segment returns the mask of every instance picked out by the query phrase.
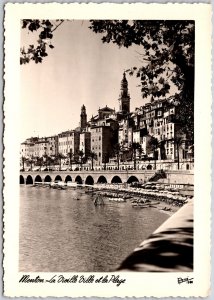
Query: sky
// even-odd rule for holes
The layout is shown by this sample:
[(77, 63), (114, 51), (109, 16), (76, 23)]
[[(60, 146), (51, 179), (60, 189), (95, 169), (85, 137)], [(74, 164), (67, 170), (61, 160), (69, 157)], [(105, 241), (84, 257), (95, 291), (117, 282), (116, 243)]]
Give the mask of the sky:
[[(93, 115), (97, 115), (97, 110), (107, 105), (118, 110), (119, 106), (118, 100), (120, 92), (120, 84), (125, 70), (135, 66), (140, 66), (139, 56), (137, 52), (144, 52), (140, 46), (134, 46), (127, 48), (120, 48), (114, 44), (103, 44), (101, 40), (102, 34), (96, 34), (88, 28), (90, 22), (86, 21), (66, 21), (55, 31), (52, 41), (54, 48), (49, 50), (48, 55), (40, 65), (33, 62), (20, 66), (21, 104), (21, 141), (33, 136), (43, 137), (57, 134), (63, 131), (73, 129), (79, 125), (81, 105), (85, 104), (88, 120)], [(130, 105), (132, 110), (146, 103), (142, 98), (139, 85), (139, 79), (135, 77), (127, 75), (129, 89), (131, 100)], [(32, 43), (35, 38), (32, 33), (25, 30), (21, 30), (21, 46), (26, 46)]]

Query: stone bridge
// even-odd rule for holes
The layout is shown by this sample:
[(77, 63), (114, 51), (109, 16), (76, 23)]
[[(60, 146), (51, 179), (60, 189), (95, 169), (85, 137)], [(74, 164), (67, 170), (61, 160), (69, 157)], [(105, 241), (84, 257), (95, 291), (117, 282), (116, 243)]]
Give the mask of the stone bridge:
[[(106, 171), (102, 170), (103, 171), (32, 171), (20, 172), (20, 184), (33, 184), (36, 182), (49, 182), (58, 181), (69, 182), (92, 185), (98, 183), (124, 183), (141, 182), (143, 183), (147, 181), (155, 174), (155, 170), (119, 170), (111, 170)], [(185, 184), (193, 184), (193, 172), (189, 171), (183, 171), (180, 170), (176, 171), (166, 171), (166, 179), (164, 179), (164, 183)]]

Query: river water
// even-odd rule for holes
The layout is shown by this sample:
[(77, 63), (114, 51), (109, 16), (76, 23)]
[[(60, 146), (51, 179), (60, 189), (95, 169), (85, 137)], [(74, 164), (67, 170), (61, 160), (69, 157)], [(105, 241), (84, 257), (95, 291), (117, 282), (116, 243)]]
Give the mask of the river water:
[(131, 207), (130, 201), (123, 203), (118, 203), (105, 200), (105, 206), (94, 206), (92, 196), (85, 194), (84, 189), (76, 189), (60, 190), (45, 188), (20, 185), (20, 228), (19, 271), (24, 272), (103, 272), (114, 271), (123, 260), (147, 237), (169, 217), (167, 215), (152, 208), (142, 209), (136, 209)]

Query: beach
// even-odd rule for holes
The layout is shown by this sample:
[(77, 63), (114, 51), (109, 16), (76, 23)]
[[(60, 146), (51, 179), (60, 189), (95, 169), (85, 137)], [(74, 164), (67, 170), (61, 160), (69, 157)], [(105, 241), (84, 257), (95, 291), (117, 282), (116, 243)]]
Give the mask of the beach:
[(153, 184), (146, 185), (142, 188), (132, 187), (128, 186), (126, 187), (118, 185), (106, 184), (100, 185), (96, 185), (89, 187), (87, 187), (85, 192), (88, 193), (97, 194), (109, 200), (119, 202), (128, 201), (132, 203), (133, 208), (137, 209), (150, 207), (158, 210), (170, 216), (174, 214), (177, 211), (185, 204), (192, 200), (193, 196), (181, 195), (177, 190), (170, 188), (163, 188), (160, 184), (156, 185), (154, 182)]

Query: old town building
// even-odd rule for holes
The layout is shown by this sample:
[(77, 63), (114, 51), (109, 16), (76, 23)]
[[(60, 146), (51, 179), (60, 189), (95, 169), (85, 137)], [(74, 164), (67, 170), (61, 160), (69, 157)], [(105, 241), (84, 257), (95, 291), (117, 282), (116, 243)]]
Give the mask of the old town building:
[(80, 141), (79, 150), (82, 151), (85, 157), (89, 157), (91, 150), (91, 132), (85, 131), (84, 131), (80, 133)]
[(86, 163), (87, 167), (91, 165), (91, 156), (94, 152), (94, 164), (95, 168), (103, 168), (111, 169), (118, 163), (118, 159), (129, 167), (133, 162), (134, 156), (138, 163), (138, 168), (146, 168), (144, 162), (152, 160), (156, 160), (160, 161), (160, 168), (164, 167), (164, 161), (166, 161), (169, 168), (169, 162), (175, 162), (179, 160), (191, 159), (193, 157), (192, 142), (182, 133), (178, 118), (179, 114), (179, 106), (173, 98), (156, 100), (152, 98), (152, 101), (138, 107), (134, 111), (130, 111), (130, 97), (128, 89), (128, 82), (124, 73), (121, 82), (118, 111), (107, 106), (98, 109), (98, 113), (87, 122), (86, 106), (82, 104), (80, 116), (80, 124), (76, 129), (63, 132), (56, 136), (44, 138), (32, 138), (28, 139), (21, 144), (21, 157), (43, 156), (46, 155), (51, 156), (55, 156), (59, 153), (67, 157), (72, 154), (73, 159), (78, 163), (81, 161), (80, 154), (84, 156), (84, 163)]
[(26, 140), (25, 142), (21, 143), (21, 156), (23, 156), (27, 158), (39, 157), (48, 156), (53, 156), (57, 155), (58, 151), (58, 136), (52, 136), (48, 137), (44, 137), (38, 138), (40, 137), (35, 137), (27, 139)]
[(95, 153), (96, 155), (96, 159), (94, 163), (95, 166), (101, 166), (109, 161), (110, 156), (111, 158), (113, 147), (112, 143), (113, 133), (112, 128), (109, 126), (102, 125), (100, 126), (95, 126), (91, 128), (91, 151)]
[(78, 156), (79, 147), (80, 137), (80, 133), (74, 130), (70, 130), (60, 133), (58, 136), (58, 149), (59, 153), (65, 156), (68, 156), (71, 151), (72, 153), (74, 158), (77, 158)]

